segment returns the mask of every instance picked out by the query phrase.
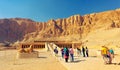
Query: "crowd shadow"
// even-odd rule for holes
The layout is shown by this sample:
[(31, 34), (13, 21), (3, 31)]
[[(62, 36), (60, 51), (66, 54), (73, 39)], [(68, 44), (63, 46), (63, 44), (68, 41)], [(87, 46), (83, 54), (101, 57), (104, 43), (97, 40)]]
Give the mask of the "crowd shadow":
[(85, 60), (76, 60), (72, 62), (76, 63), (80, 62), (84, 61), (87, 61)]
[(120, 65), (120, 63), (110, 63), (116, 65)]
[(120, 63), (111, 63), (109, 64), (105, 64), (108, 65), (120, 65)]
[(48, 57), (40, 56), (37, 58), (46, 58)]
[(85, 60), (75, 60), (73, 61), (68, 62), (71, 63), (78, 63), (83, 61), (87, 61)]
[(96, 58), (98, 56), (88, 56), (91, 57)]

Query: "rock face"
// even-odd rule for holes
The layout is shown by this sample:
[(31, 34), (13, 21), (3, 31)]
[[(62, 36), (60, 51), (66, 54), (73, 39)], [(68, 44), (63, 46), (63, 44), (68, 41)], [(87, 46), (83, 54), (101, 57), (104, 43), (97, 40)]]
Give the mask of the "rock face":
[(12, 19), (0, 19), (0, 42), (8, 41), (9, 42), (14, 42), (18, 40), (22, 40), (24, 35), (28, 33), (30, 33), (36, 31), (36, 28), (37, 30), (35, 23), (34, 25), (35, 22), (31, 20), (27, 19), (23, 19), (16, 18)]
[[(85, 39), (92, 31), (99, 30), (108, 30), (114, 28), (120, 28), (120, 10), (118, 9), (115, 10), (109, 11), (98, 13), (90, 14), (82, 16), (79, 15), (75, 15), (68, 18), (54, 20), (52, 19), (46, 22), (36, 22), (29, 19), (16, 18), (8, 19), (0, 19), (0, 42), (8, 41), (11, 42), (16, 42), (17, 40), (30, 41), (42, 39), (52, 38), (52, 39), (54, 38), (59, 40), (60, 37), (61, 39), (65, 40), (67, 39), (73, 41), (77, 41), (83, 39)], [(70, 39), (68, 39), (69, 37)]]

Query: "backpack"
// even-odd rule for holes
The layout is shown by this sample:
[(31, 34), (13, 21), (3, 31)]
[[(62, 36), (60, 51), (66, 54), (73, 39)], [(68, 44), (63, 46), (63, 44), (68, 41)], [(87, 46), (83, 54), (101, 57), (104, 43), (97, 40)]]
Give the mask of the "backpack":
[(56, 50), (55, 48), (54, 51), (57, 55), (58, 51), (57, 48)]

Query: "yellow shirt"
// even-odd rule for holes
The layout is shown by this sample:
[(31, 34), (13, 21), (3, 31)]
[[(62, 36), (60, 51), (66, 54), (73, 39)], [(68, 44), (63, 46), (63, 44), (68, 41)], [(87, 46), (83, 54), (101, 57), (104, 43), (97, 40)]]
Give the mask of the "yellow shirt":
[(108, 49), (104, 47), (103, 49), (102, 47), (101, 53), (102, 55), (107, 54)]

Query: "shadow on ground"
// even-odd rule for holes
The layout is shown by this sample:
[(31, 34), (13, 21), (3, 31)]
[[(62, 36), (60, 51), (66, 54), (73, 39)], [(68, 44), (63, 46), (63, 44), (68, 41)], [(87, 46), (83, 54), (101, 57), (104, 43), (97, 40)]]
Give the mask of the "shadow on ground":
[(46, 58), (48, 57), (40, 56), (37, 58)]
[(98, 56), (88, 56), (91, 57), (96, 58)]
[(111, 63), (109, 64), (104, 64), (107, 65), (120, 65), (120, 63)]
[(83, 61), (87, 61), (85, 60), (74, 60), (76, 61), (71, 61), (68, 63), (78, 63)]

